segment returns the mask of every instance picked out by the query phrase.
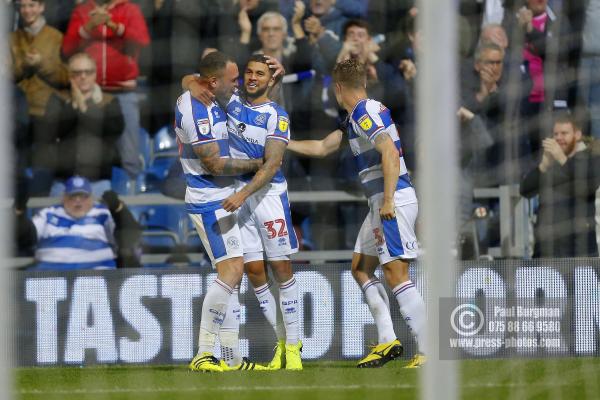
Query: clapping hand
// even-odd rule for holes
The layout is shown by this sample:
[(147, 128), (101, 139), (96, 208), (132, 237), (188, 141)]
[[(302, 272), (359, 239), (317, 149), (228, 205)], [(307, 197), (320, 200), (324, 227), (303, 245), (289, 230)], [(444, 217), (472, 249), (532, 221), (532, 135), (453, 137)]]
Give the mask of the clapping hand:
[(24, 61), (25, 59), (25, 64), (31, 67), (33, 67), (38, 66), (41, 62), (42, 57), (38, 50), (34, 48), (30, 48), (25, 54)]
[(553, 159), (561, 165), (565, 164), (567, 160), (567, 156), (565, 154), (563, 150), (555, 139), (551, 138), (547, 138), (542, 141), (542, 146), (544, 150), (544, 155), (547, 153)]
[(304, 26), (307, 33), (309, 33), (310, 37), (312, 41), (317, 41), (321, 37), (325, 30), (321, 23), (319, 19), (313, 15), (309, 17), (305, 20)]

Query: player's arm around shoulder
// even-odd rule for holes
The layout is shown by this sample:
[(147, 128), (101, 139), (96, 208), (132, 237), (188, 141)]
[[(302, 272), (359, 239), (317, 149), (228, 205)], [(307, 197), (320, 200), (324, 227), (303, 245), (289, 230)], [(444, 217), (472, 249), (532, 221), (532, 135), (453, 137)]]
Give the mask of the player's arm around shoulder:
[(213, 175), (222, 176), (233, 176), (256, 171), (262, 164), (264, 160), (258, 159), (245, 160), (239, 159), (234, 159), (227, 157), (222, 158), (220, 155), (220, 149), (218, 144), (215, 140), (204, 144), (197, 144), (193, 146), (194, 152), (200, 160), (205, 168)]
[(288, 147), (289, 150), (295, 153), (315, 158), (323, 158), (338, 150), (341, 144), (343, 132), (338, 129), (328, 134), (325, 138), (318, 140), (301, 140), (303, 141), (290, 140)]

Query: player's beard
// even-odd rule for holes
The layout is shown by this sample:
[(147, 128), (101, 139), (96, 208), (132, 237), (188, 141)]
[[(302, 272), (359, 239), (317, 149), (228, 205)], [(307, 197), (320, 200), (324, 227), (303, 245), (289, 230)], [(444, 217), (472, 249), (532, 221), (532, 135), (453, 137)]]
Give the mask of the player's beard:
[(249, 93), (245, 87), (244, 89), (245, 97), (253, 100), (262, 96), (266, 93), (269, 88), (269, 87), (267, 84), (265, 87), (257, 89), (254, 93)]
[(563, 148), (561, 145), (563, 151), (565, 155), (569, 156), (574, 151), (577, 141), (575, 140), (571, 140), (571, 141), (565, 144)]

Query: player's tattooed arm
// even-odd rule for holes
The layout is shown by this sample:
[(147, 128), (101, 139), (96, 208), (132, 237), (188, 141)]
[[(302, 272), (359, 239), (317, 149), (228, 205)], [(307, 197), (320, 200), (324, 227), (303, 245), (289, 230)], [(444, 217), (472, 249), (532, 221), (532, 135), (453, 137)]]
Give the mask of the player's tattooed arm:
[(310, 157), (317, 158), (321, 158), (325, 157), (339, 149), (342, 139), (343, 134), (341, 130), (338, 129), (328, 134), (324, 139), (318, 140), (304, 140), (300, 141), (290, 140), (288, 147), (289, 150), (296, 153)]
[(264, 157), (265, 155), (264, 163), (256, 173), (250, 182), (244, 186), (244, 188), (224, 200), (223, 204), (223, 208), (228, 211), (232, 212), (239, 208), (248, 197), (269, 183), (277, 172), (282, 163), (287, 144), (280, 140), (272, 139), (266, 141)]
[(226, 158), (221, 158), (220, 155), (219, 145), (215, 142), (211, 142), (203, 145), (195, 146), (194, 151), (195, 153), (209, 172), (213, 175), (222, 176), (234, 176), (255, 171), (259, 169), (264, 162), (260, 159), (255, 159), (249, 160)]
[(396, 190), (400, 169), (400, 163), (399, 154), (393, 141), (385, 131), (378, 134), (374, 141), (375, 148), (381, 153), (383, 177), (384, 181), (384, 201), (380, 210), (380, 217), (386, 220), (395, 218), (394, 205), (394, 194)]

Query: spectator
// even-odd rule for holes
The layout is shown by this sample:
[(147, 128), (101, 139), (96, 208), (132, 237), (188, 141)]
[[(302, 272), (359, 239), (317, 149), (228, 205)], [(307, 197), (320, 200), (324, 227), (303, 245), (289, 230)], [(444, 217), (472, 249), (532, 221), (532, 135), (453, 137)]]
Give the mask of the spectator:
[[(257, 33), (257, 20), (265, 13), (271, 11), (277, 11), (277, 0), (220, 0), (217, 7), (213, 7), (213, 18), (217, 18), (218, 36), (206, 44), (208, 45), (223, 50), (235, 56), (233, 49), (239, 41), (244, 41), (249, 47), (251, 51), (257, 50), (260, 45)], [(242, 18), (247, 20), (243, 22), (248, 25), (250, 29), (247, 33), (242, 31)]]
[[(463, 123), (474, 119), (464, 117), (474, 114), (477, 118), (476, 123), (483, 123), (486, 135), (479, 135), (478, 129), (470, 131), (477, 136), (474, 138), (462, 136), (462, 144), (470, 149), (469, 158), (475, 157), (474, 171), (475, 187), (482, 187), (496, 186), (512, 182), (515, 177), (509, 178), (507, 174), (505, 161), (510, 161), (506, 151), (506, 140), (511, 138), (505, 137), (504, 131), (507, 108), (507, 93), (503, 79), (505, 53), (503, 48), (493, 43), (483, 42), (476, 51), (474, 64), (471, 68), (473, 72), (466, 76), (462, 90), (461, 107), (464, 111), (461, 116)], [(485, 142), (486, 146), (481, 146), (481, 139)]]
[(305, 21), (305, 28), (312, 42), (317, 42), (325, 35), (331, 35), (337, 39), (342, 33), (342, 29), (346, 19), (339, 10), (334, 7), (335, 0), (310, 0), (309, 7), (311, 14)]
[(567, 19), (559, 19), (555, 13), (548, 7), (547, 0), (527, 0), (525, 6), (518, 10), (516, 18), (510, 14), (505, 15), (505, 24), (509, 33), (512, 27), (521, 30), (523, 37), (522, 57), (524, 65), (532, 82), (532, 86), (527, 98), (523, 102), (521, 109), (526, 136), (529, 143), (523, 143), (521, 153), (526, 156), (532, 154), (532, 158), (536, 163), (541, 150), (542, 134), (547, 128), (544, 118), (546, 111), (550, 111), (556, 105), (563, 107), (574, 104), (569, 94), (569, 89), (575, 74), (569, 66), (568, 60), (572, 47), (571, 29)]
[(590, 118), (590, 133), (595, 139), (600, 140), (600, 77), (598, 73), (600, 66), (600, 0), (591, 0), (583, 1), (573, 1), (574, 4), (579, 4), (584, 17), (580, 18), (584, 21), (582, 30), (581, 55), (579, 69), (579, 94), (584, 106), (589, 110)]
[(35, 245), (35, 258), (37, 263), (35, 269), (39, 270), (102, 269), (111, 269), (117, 267), (132, 267), (139, 266), (137, 247), (141, 233), (139, 226), (127, 208), (114, 192), (104, 192), (103, 199), (106, 205), (102, 205), (94, 202), (89, 181), (83, 177), (75, 176), (67, 181), (62, 204), (42, 209), (30, 221), (26, 215), (27, 195), (16, 196), (15, 209), (17, 216), (17, 236), (20, 247)]
[(71, 83), (71, 93), (66, 99), (54, 94), (48, 102), (45, 135), (34, 144), (33, 165), (38, 169), (44, 169), (49, 176), (48, 183), (55, 180), (50, 191), (51, 196), (61, 195), (64, 188), (64, 181), (74, 175), (80, 175), (92, 181), (92, 191), (97, 198), (105, 191), (111, 188), (111, 177), (112, 167), (120, 165), (120, 158), (116, 145), (124, 127), (123, 116), (116, 98), (103, 92), (96, 82), (97, 71), (95, 61), (86, 53), (78, 53), (69, 58), (68, 67)]
[(534, 257), (573, 257), (598, 256), (595, 232), (594, 209), (595, 193), (600, 183), (600, 155), (592, 153), (591, 148), (582, 141), (582, 132), (572, 115), (561, 115), (554, 120), (553, 137), (544, 139), (542, 143), (543, 155), (540, 163), (525, 176), (521, 183), (521, 195), (528, 198), (539, 195), (539, 207), (534, 231), (535, 237)]
[(13, 66), (14, 79), (25, 93), (29, 107), (29, 114), (36, 119), (44, 115), (47, 101), (56, 90), (66, 87), (68, 80), (67, 71), (60, 57), (60, 47), (64, 36), (57, 30), (48, 25), (43, 15), (45, 8), (45, 0), (20, 0), (19, 11), (23, 27), (11, 33), (11, 51)]
[(138, 5), (125, 0), (89, 0), (77, 6), (73, 12), (63, 43), (63, 53), (68, 57), (79, 51), (85, 51), (95, 60), (98, 70), (97, 81), (103, 90), (113, 92), (119, 101), (125, 122), (125, 129), (119, 141), (119, 146), (123, 167), (132, 179), (142, 170), (141, 160), (139, 156), (139, 141), (140, 115), (138, 97), (135, 91), (139, 72), (137, 61), (140, 48), (149, 44), (149, 36), (146, 23)]
[[(308, 72), (312, 66), (312, 49), (301, 26), (301, 20), (304, 13), (304, 5), (302, 1), (296, 1), (296, 11), (292, 19), (294, 38), (292, 39), (287, 36), (287, 20), (277, 12), (266, 12), (257, 20), (257, 30), (260, 43), (260, 48), (255, 52), (267, 55), (280, 61), (287, 73)], [(293, 114), (294, 107), (302, 109), (306, 103), (306, 87), (303, 82), (298, 82), (286, 85), (285, 95), (276, 96), (277, 102), (285, 106)], [(251, 54), (249, 43), (252, 25), (244, 10), (241, 10), (240, 27), (242, 32), (240, 40), (240, 48), (235, 51), (238, 65), (242, 68)], [(278, 85), (279, 89), (283, 85)]]

